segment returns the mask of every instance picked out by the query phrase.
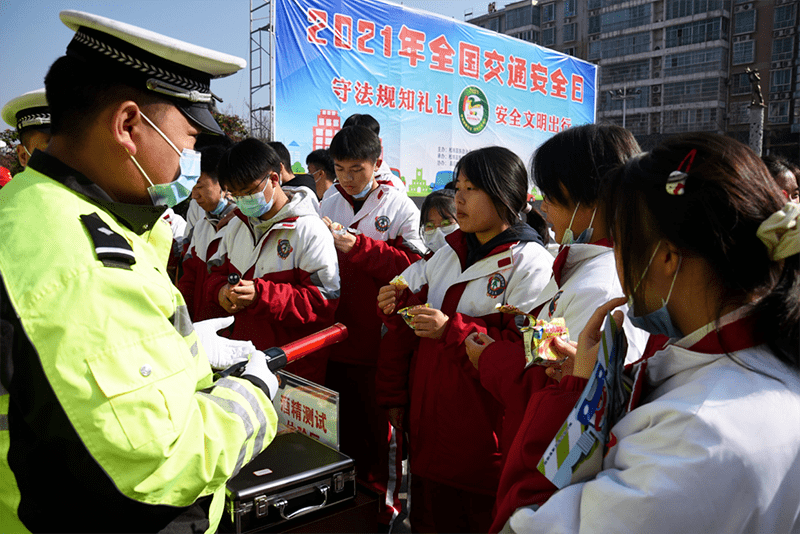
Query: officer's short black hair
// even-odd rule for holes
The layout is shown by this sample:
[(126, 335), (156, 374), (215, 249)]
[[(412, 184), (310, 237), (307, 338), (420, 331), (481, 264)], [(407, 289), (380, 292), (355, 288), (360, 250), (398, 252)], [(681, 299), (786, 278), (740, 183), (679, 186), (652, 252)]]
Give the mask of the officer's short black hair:
[(88, 126), (92, 124), (100, 113), (110, 105), (127, 100), (133, 100), (140, 106), (159, 103), (170, 103), (170, 101), (150, 92), (133, 88), (110, 73), (70, 56), (62, 56), (56, 60), (50, 68), (45, 78), (46, 95), (51, 115), (51, 134), (56, 135), (68, 135), (79, 136), (83, 134)]
[(334, 161), (355, 160), (366, 160), (372, 163), (376, 163), (380, 156), (381, 152), (381, 145), (379, 137), (371, 130), (362, 126), (354, 126), (341, 129), (333, 138), (329, 148), (330, 155)]
[(291, 157), (288, 149), (282, 142), (278, 141), (272, 141), (267, 143), (271, 147), (274, 149), (284, 167), (287, 172), (292, 173), (292, 168)]
[(217, 169), (220, 186), (233, 190), (243, 190), (262, 180), (270, 172), (280, 173), (280, 160), (278, 155), (272, 147), (255, 138), (247, 138), (233, 145), (222, 154)]
[(346, 119), (342, 126), (344, 128), (354, 126), (363, 126), (373, 131), (376, 135), (380, 136), (380, 124), (374, 117), (368, 114), (353, 114)]

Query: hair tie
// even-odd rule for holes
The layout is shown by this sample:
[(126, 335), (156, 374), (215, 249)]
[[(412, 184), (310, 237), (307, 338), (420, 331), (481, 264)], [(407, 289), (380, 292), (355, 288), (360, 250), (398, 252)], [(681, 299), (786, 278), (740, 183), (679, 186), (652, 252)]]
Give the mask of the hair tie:
[(757, 231), (757, 235), (767, 248), (769, 257), (774, 262), (800, 253), (800, 229), (797, 222), (800, 218), (800, 204), (787, 203), (778, 211), (761, 223)]
[(670, 173), (666, 183), (666, 191), (668, 194), (676, 196), (683, 195), (685, 191), (685, 185), (688, 174), (697, 152), (696, 148), (689, 151), (689, 152), (681, 162), (677, 170)]

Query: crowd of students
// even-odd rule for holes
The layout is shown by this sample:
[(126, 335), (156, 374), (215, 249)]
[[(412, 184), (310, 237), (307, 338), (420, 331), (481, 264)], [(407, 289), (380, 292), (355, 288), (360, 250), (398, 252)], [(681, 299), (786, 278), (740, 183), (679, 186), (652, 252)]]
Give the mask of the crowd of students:
[[(520, 157), (499, 145), (474, 150), (457, 162), (452, 185), (425, 198), (420, 211), (396, 182), (383, 179), (378, 122), (366, 114), (349, 118), (327, 150), (311, 152), (306, 160), (310, 174), (295, 177), (280, 149), (250, 138), (234, 145), (202, 147), (203, 173), (191, 196), (205, 215), (191, 225), (179, 286), (195, 320), (232, 316), (226, 336), (250, 342), (259, 350), (286, 343), (341, 320), (350, 330), (348, 341), (289, 366), (288, 370), (339, 392), (341, 448), (355, 459), (360, 479), (384, 495), (379, 521), (389, 525), (400, 510), (398, 494), (403, 456), (409, 459), (412, 531), (419, 532), (512, 532), (644, 529), (657, 517), (662, 531), (789, 531), (797, 528), (800, 504), (800, 362), (797, 354), (800, 295), (797, 181), (789, 166), (768, 159), (763, 162), (737, 141), (711, 134), (682, 135), (644, 154), (631, 133), (617, 126), (588, 125), (571, 128), (547, 140), (532, 157), (530, 178), (544, 196), (541, 209), (553, 231), (529, 202), (529, 172)], [(579, 398), (595, 365), (601, 328), (609, 311), (627, 336), (626, 374), (636, 378), (629, 410), (612, 430), (600, 473), (559, 490), (536, 466)], [(573, 341), (554, 338), (553, 350), (562, 356), (561, 364), (529, 365), (521, 328), (526, 314), (545, 323), (562, 317)], [(500, 305), (514, 307), (519, 315), (501, 312)], [(234, 361), (211, 362), (220, 369)]]

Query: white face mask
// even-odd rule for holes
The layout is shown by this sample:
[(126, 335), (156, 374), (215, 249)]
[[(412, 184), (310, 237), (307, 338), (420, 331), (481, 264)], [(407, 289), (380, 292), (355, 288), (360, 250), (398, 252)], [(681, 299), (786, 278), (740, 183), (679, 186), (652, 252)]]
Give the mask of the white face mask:
[(425, 229), (422, 236), (423, 242), (427, 248), (433, 252), (438, 251), (446, 245), (446, 241), (445, 237), (460, 227), (454, 222), (446, 226), (438, 227), (431, 229)]
[(154, 205), (163, 205), (169, 207), (173, 207), (191, 196), (191, 192), (201, 173), (201, 153), (185, 148), (181, 152), (168, 138), (144, 113), (140, 111), (142, 116), (179, 155), (181, 172), (177, 179), (168, 183), (155, 185), (133, 155), (130, 155), (131, 159), (150, 184), (147, 190)]

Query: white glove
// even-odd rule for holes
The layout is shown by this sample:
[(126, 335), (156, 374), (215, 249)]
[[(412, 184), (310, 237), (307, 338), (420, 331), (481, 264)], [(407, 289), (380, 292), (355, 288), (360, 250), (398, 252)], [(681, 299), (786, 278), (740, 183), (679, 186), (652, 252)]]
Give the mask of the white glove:
[(250, 341), (234, 340), (219, 336), (216, 332), (231, 325), (234, 320), (233, 316), (206, 320), (193, 324), (201, 344), (205, 350), (211, 367), (215, 369), (225, 369), (238, 362), (247, 360), (249, 354), (256, 352), (256, 348)]
[(260, 351), (255, 351), (250, 357), (242, 373), (241, 378), (248, 380), (263, 390), (266, 395), (272, 400), (277, 392), (279, 386), (277, 378), (269, 368), (267, 364), (266, 355)]

